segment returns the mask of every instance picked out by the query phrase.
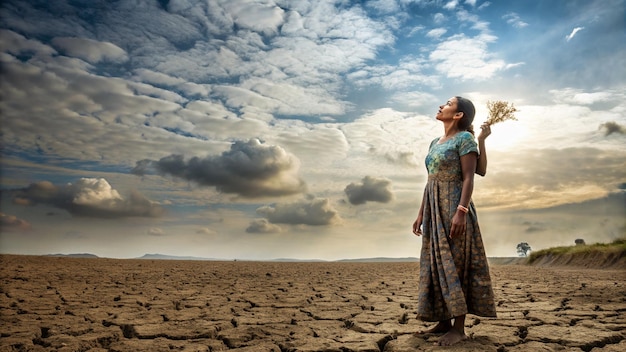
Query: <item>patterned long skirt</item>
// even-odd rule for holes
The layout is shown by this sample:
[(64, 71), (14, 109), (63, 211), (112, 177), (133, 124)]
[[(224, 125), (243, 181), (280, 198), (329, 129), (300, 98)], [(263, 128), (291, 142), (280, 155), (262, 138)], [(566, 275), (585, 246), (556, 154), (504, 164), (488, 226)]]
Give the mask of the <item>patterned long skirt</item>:
[(496, 311), (488, 264), (473, 202), (470, 202), (465, 235), (449, 239), (452, 218), (459, 203), (462, 181), (457, 179), (441, 180), (436, 177), (429, 177), (424, 196), (424, 202), (422, 246), (420, 258), (420, 272), (417, 317), (425, 321), (441, 321), (467, 314), (489, 317), (496, 317)]

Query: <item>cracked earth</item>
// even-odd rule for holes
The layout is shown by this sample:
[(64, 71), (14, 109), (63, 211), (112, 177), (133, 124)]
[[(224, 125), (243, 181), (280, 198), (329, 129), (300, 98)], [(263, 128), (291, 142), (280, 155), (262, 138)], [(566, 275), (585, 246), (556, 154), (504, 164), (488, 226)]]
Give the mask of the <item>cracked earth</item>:
[(437, 335), (416, 336), (412, 333), (430, 325), (415, 319), (418, 263), (365, 263), (323, 262), (319, 263), (243, 262), (90, 259), (2, 255), (0, 259), (0, 351), (70, 351), (93, 352), (182, 351), (188, 352), (215, 351), (306, 352), (310, 351), (365, 352), (444, 351), (626, 351), (626, 271), (508, 265), (491, 265), (499, 318), (489, 319), (468, 315), (466, 329), (469, 339), (450, 347), (436, 347)]

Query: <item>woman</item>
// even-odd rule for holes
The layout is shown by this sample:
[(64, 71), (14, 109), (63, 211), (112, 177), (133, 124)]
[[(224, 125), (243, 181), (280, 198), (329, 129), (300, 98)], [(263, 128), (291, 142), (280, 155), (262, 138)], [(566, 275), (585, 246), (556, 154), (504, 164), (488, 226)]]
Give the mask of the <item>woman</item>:
[(482, 176), (486, 176), (487, 166), (487, 156), (486, 152), (485, 139), (491, 134), (490, 125), (485, 122), (481, 127), (481, 132), (478, 137), (478, 141), (479, 155), (477, 162), (476, 170), (476, 174)]
[[(476, 109), (471, 101), (461, 97), (453, 97), (440, 107), (436, 118), (443, 123), (445, 135), (431, 142), (426, 160), (428, 178), (418, 216), (413, 225), (413, 232), (419, 236), (423, 234), (420, 261), (420, 274), (417, 315), (420, 320), (438, 322), (436, 326), (422, 333), (444, 333), (437, 344), (447, 346), (466, 339), (464, 328), (466, 313), (488, 317), (496, 317), (496, 311), (488, 264), (474, 206), (471, 200), (474, 173), (478, 171), (486, 172), (486, 157), (483, 170), (477, 170), (478, 150), (471, 129)], [(484, 139), (491, 132), (483, 126), (481, 147), (484, 151)]]

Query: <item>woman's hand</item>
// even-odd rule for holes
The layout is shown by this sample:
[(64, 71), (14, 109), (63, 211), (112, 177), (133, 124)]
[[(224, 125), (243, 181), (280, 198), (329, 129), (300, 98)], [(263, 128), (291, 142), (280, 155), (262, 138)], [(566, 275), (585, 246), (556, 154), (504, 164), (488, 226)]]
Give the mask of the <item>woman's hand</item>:
[(415, 222), (413, 224), (413, 233), (418, 236), (421, 236), (422, 232), (421, 227), (423, 219), (422, 220), (422, 215), (419, 215)]
[(462, 211), (459, 210), (458, 209), (453, 217), (451, 225), (451, 229), (449, 237), (451, 238), (455, 238), (464, 234), (466, 230), (466, 213)]
[(478, 137), (479, 142), (480, 141), (484, 141), (491, 133), (490, 125), (486, 123), (485, 123), (481, 125), (481, 131)]

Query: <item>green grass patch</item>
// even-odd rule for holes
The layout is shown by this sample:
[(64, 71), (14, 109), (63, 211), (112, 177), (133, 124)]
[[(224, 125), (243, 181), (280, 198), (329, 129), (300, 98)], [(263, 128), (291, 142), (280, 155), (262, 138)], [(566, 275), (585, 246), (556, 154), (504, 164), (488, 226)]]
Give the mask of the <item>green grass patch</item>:
[(559, 247), (554, 247), (531, 252), (528, 258), (528, 263), (531, 264), (540, 258), (548, 256), (573, 255), (579, 255), (589, 253), (613, 253), (626, 252), (626, 238), (621, 238), (609, 243), (598, 243), (586, 245), (565, 246)]

